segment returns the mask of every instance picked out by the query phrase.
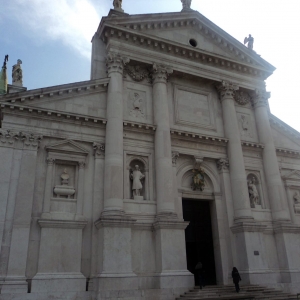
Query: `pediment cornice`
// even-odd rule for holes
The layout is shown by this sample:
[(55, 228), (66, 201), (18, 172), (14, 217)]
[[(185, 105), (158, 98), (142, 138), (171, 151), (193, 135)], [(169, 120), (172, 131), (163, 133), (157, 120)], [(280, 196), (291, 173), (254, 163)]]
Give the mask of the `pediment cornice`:
[(57, 98), (61, 98), (74, 97), (74, 95), (94, 91), (106, 90), (109, 82), (109, 78), (102, 79), (92, 80), (68, 84), (67, 84), (50, 87), (25, 91), (20, 93), (15, 93), (7, 94), (0, 96), (0, 104), (4, 103), (19, 104), (23, 105), (24, 104), (29, 105), (33, 104), (33, 101), (39, 101), (47, 99), (55, 100), (53, 99)]
[[(199, 13), (197, 12), (190, 12), (188, 13), (176, 13), (128, 16), (113, 18), (103, 18), (98, 29), (97, 33), (100, 38), (107, 42), (112, 37), (120, 39), (128, 43), (135, 43), (142, 47), (150, 47), (155, 50), (164, 52), (176, 56), (184, 57), (203, 64), (209, 64), (221, 68), (232, 69), (233, 71), (264, 79), (271, 75), (275, 68), (253, 51), (249, 49)], [(213, 42), (225, 52), (230, 53), (232, 58), (219, 55), (203, 50), (164, 39), (151, 34), (151, 31), (156, 30), (184, 28), (185, 27), (191, 27), (199, 31)]]

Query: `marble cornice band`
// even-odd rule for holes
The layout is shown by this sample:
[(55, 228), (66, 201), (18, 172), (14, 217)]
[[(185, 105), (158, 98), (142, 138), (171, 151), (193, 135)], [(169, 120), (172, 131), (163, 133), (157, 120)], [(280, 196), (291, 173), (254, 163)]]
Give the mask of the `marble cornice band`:
[(106, 63), (107, 69), (108, 75), (109, 75), (114, 72), (117, 72), (123, 75), (123, 73), (125, 65), (129, 63), (130, 59), (127, 57), (126, 57), (114, 52), (110, 52), (107, 54)]
[(169, 76), (169, 75), (173, 73), (173, 71), (170, 67), (163, 65), (157, 64), (153, 64), (153, 68), (152, 73), (153, 84), (160, 83), (166, 83)]

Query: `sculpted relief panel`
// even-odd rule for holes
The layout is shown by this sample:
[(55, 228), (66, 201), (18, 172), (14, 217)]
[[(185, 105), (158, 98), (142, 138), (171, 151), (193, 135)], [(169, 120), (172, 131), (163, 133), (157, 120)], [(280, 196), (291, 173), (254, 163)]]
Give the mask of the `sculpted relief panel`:
[(248, 136), (248, 138), (252, 138), (254, 137), (253, 132), (252, 124), (251, 123), (251, 119), (249, 115), (244, 113), (239, 113), (237, 114), (238, 118), (239, 125), (241, 136), (242, 139), (246, 139)]
[(176, 86), (175, 89), (175, 119), (177, 124), (188, 125), (188, 126), (199, 127), (214, 129), (215, 125), (213, 109), (212, 104), (211, 94), (206, 91), (204, 91), (188, 88)]

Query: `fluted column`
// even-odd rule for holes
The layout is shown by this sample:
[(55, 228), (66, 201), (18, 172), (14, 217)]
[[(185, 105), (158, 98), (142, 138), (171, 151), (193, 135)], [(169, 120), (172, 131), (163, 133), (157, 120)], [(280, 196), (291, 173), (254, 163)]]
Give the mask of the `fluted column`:
[(264, 144), (263, 157), (263, 162), (266, 178), (272, 213), (273, 219), (279, 221), (279, 220), (288, 221), (290, 220), (290, 216), (287, 210), (287, 206), (284, 199), (284, 191), (283, 184), (281, 178), (274, 142), (272, 136), (272, 132), (269, 120), (269, 116), (267, 106), (267, 100), (270, 96), (270, 93), (262, 90), (257, 90), (253, 98), (253, 104), (255, 112), (256, 123), (259, 137), (259, 141)]
[(223, 81), (218, 87), (219, 92), (222, 105), (224, 127), (225, 131), (225, 136), (229, 139), (228, 146), (228, 155), (230, 166), (231, 166), (230, 171), (232, 194), (234, 210), (234, 217), (235, 221), (248, 221), (253, 219), (250, 205), (244, 161), (239, 130), (234, 101), (234, 95), (238, 87), (228, 82)]
[(107, 66), (108, 76), (110, 79), (107, 96), (107, 116), (105, 158), (104, 194), (104, 206), (103, 215), (124, 215), (123, 204), (123, 71), (124, 67), (130, 60), (115, 53), (109, 53), (107, 59)]
[(173, 189), (172, 153), (171, 152), (171, 142), (169, 118), (168, 100), (167, 89), (167, 77), (174, 71), (163, 65), (158, 65), (154, 64), (153, 69), (153, 95), (154, 117), (154, 121), (156, 126), (155, 139), (155, 158), (156, 182), (157, 216), (175, 216), (174, 196)]

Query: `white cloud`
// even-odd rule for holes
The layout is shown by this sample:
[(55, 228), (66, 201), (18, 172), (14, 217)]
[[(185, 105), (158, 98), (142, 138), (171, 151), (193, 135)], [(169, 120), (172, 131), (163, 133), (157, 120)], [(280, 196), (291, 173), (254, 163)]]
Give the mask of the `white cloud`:
[(41, 40), (49, 39), (60, 40), (66, 45), (75, 49), (85, 57), (90, 58), (91, 48), (91, 40), (99, 24), (101, 16), (108, 10), (106, 2), (98, 12), (90, 0), (53, 0), (49, 1), (41, 0), (11, 0), (7, 2), (6, 17), (13, 19), (21, 25), (23, 30), (26, 30), (32, 37), (37, 37)]

